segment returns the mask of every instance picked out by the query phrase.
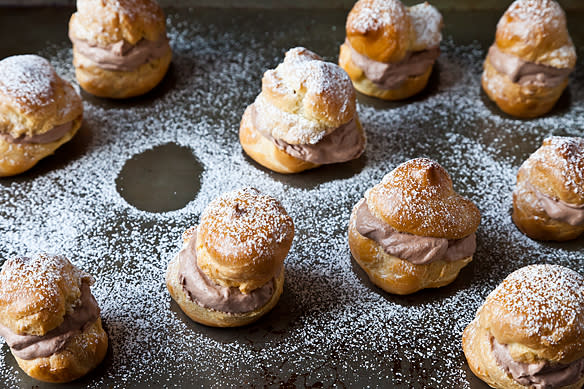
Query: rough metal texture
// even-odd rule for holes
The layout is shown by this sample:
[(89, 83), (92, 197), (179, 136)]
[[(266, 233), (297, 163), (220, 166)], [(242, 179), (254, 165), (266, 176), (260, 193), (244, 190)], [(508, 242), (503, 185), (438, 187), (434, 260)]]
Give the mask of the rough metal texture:
[[(169, 33), (175, 54), (170, 72), (159, 87), (147, 96), (127, 101), (107, 101), (82, 93), (85, 108), (83, 128), (73, 140), (23, 176), (0, 180), (0, 252), (3, 259), (39, 251), (62, 253), (97, 278), (93, 288), (111, 344), (106, 361), (86, 378), (65, 387), (258, 386), (306, 386), (483, 388), (467, 367), (461, 348), (461, 335), (485, 297), (508, 273), (532, 263), (558, 263), (581, 272), (584, 267), (584, 240), (560, 244), (535, 242), (522, 235), (510, 221), (511, 193), (519, 165), (550, 135), (584, 135), (584, 76), (581, 59), (567, 91), (551, 115), (531, 121), (514, 120), (500, 113), (481, 91), (479, 81), (483, 60), (501, 12), (447, 12), (441, 57), (425, 92), (407, 102), (387, 103), (359, 96), (359, 115), (370, 141), (364, 156), (352, 163), (331, 166), (292, 176), (283, 176), (264, 170), (243, 154), (236, 137), (241, 115), (260, 90), (262, 72), (279, 64), (286, 49), (301, 44), (335, 62), (344, 34), (345, 11), (236, 11), (231, 10), (168, 10)], [(281, 200), (296, 225), (296, 238), (286, 263), (286, 281), (283, 297), (273, 311), (256, 324), (240, 329), (210, 329), (193, 323), (173, 304), (163, 283), (167, 262), (179, 251), (182, 231), (197, 223), (204, 207), (221, 193), (249, 184)], [(476, 203), (483, 216), (477, 235), (478, 248), (473, 261), (450, 286), (404, 297), (392, 296), (374, 287), (350, 256), (346, 235), (350, 211), (366, 190), (402, 161), (419, 156), (431, 157), (441, 163), (453, 177), (455, 189)], [(144, 212), (130, 206), (116, 190), (116, 181), (127, 160), (146, 151), (171, 142), (189, 148), (203, 167), (198, 194), (184, 209), (163, 213)], [(72, 9), (32, 9), (0, 12), (0, 36), (5, 37), (0, 56), (35, 52), (49, 59), (64, 78), (75, 82), (66, 27)], [(0, 386), (28, 388), (39, 383), (23, 375), (5, 344), (0, 345)], [(582, 58), (584, 13), (569, 14), (570, 28)], [(172, 204), (175, 199), (171, 196), (158, 201)], [(156, 153), (145, 153), (143, 158), (156, 158)]]

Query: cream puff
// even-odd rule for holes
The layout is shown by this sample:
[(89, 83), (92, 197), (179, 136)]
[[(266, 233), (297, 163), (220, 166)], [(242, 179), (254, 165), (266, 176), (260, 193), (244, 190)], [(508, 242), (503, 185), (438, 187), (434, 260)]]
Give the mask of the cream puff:
[(80, 96), (69, 83), (60, 78), (47, 60), (35, 55), (20, 55), (6, 58), (0, 61), (0, 177), (10, 176), (22, 173), (36, 165), (38, 161), (47, 156), (53, 154), (55, 150), (72, 138), (80, 127), (82, 122), (83, 107)]
[(436, 60), (440, 53), (441, 31), (443, 24), (442, 16), (438, 10), (426, 2), (408, 8), (398, 0), (360, 0), (353, 7), (348, 16), (346, 23), (346, 38), (340, 49), (339, 64), (350, 76), (356, 89), (363, 94), (387, 100), (398, 100), (408, 98), (422, 91), (426, 86)]
[(0, 273), (0, 335), (4, 338), (19, 366), (30, 376), (41, 381), (57, 383), (69, 382), (83, 376), (100, 364), (106, 354), (108, 346), (108, 337), (102, 327), (99, 307), (90, 290), (90, 286), (95, 282), (94, 278), (73, 265), (63, 256), (38, 255), (32, 258), (18, 258), (6, 260)]
[(384, 177), (381, 183), (368, 190), (352, 211), (349, 226), (349, 246), (355, 260), (365, 271), (373, 283), (388, 292), (401, 295), (410, 294), (422, 289), (440, 287), (451, 283), (457, 276), (460, 270), (470, 262), (476, 248), (476, 233), (480, 220), (480, 212), (474, 204), (454, 191), (451, 178), (442, 166), (429, 159), (419, 158), (405, 162)]
[(482, 86), (489, 98), (495, 102), (501, 110), (508, 114), (522, 118), (531, 118), (543, 115), (551, 110), (568, 84), (568, 77), (575, 67), (576, 61), (576, 52), (566, 26), (566, 17), (560, 5), (552, 0), (516, 0), (506, 11), (497, 26), (495, 42), (489, 49), (484, 65), (484, 71), (482, 77)]
[(165, 17), (161, 9), (154, 0), (77, 0), (77, 12), (72, 15), (69, 24), (69, 37), (73, 44), (73, 63), (75, 67), (77, 80), (83, 89), (95, 96), (121, 99), (141, 95), (153, 89), (164, 77), (171, 61), (172, 53), (166, 33)]
[(169, 263), (166, 276), (166, 285), (172, 297), (187, 316), (199, 323), (216, 327), (230, 327), (246, 325), (258, 319), (274, 307), (282, 294), (284, 282), (284, 260), (291, 246), (294, 235), (294, 226), (291, 218), (277, 200), (252, 188), (245, 188), (224, 194), (210, 203), (201, 217), (200, 224), (187, 230), (183, 235), (183, 247), (175, 258)]
[(542, 146), (525, 161), (520, 168), (517, 175), (517, 183), (513, 193), (513, 210), (512, 219), (519, 229), (533, 239), (563, 241), (578, 238), (584, 231), (584, 138), (574, 137), (560, 137), (554, 136), (544, 140)]
[(494, 388), (515, 389), (531, 388), (540, 389), (562, 388), (567, 389), (580, 389), (584, 384), (584, 277), (576, 272), (564, 267), (555, 265), (530, 265), (512, 273), (493, 291), (489, 294), (473, 320), (464, 331), (462, 339), (463, 350), (471, 370), (482, 380)]
[(365, 149), (366, 139), (356, 111), (356, 97), (354, 89), (348, 76), (339, 66), (322, 60), (318, 55), (304, 48), (298, 47), (287, 52), (283, 63), (279, 64), (276, 69), (266, 71), (262, 80), (262, 91), (251, 105), (245, 111), (241, 122), (239, 136), (243, 150), (258, 163), (274, 171), (281, 173), (294, 173), (326, 164), (345, 162), (359, 157)]

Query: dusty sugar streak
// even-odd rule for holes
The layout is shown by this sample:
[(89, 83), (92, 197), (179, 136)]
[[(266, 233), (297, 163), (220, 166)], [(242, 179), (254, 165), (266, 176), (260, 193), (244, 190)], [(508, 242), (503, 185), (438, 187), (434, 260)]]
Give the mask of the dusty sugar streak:
[[(480, 76), (484, 51), (477, 45), (458, 47), (447, 38), (438, 65), (439, 82), (420, 98), (405, 104), (373, 106), (363, 97), (358, 111), (370, 140), (364, 160), (287, 177), (264, 171), (243, 155), (236, 138), (241, 114), (259, 93), (262, 72), (279, 64), (286, 49), (301, 44), (312, 50), (305, 32), (311, 21), (296, 20), (303, 37), (294, 40), (274, 31), (267, 46), (261, 39), (266, 17), (248, 15), (231, 24), (191, 23), (184, 14), (172, 13), (171, 39), (174, 51), (172, 88), (153, 99), (111, 103), (86, 97), (84, 129), (89, 134), (84, 153), (56, 169), (1, 183), (0, 251), (7, 257), (43, 250), (65, 254), (73, 263), (97, 277), (92, 289), (100, 305), (112, 345), (112, 356), (101, 371), (82, 382), (91, 387), (126, 387), (138, 382), (154, 386), (187, 385), (200, 378), (218, 386), (234, 386), (249, 382), (280, 382), (305, 373), (306, 383), (333, 383), (337, 377), (347, 385), (359, 385), (358, 377), (369, 376), (373, 385), (412, 386), (412, 375), (436, 387), (470, 387), (460, 345), (460, 335), (488, 293), (510, 272), (528, 263), (557, 262), (572, 268), (582, 267), (582, 246), (547, 245), (529, 240), (510, 221), (511, 193), (519, 165), (549, 134), (581, 134), (583, 91), (581, 70), (573, 78), (571, 107), (550, 117), (527, 122), (507, 119), (481, 101)], [(237, 330), (213, 330), (194, 325), (179, 312), (163, 286), (167, 262), (180, 250), (182, 231), (199, 221), (203, 209), (220, 194), (249, 184), (280, 200), (296, 225), (296, 238), (286, 263), (287, 279), (283, 298), (271, 314), (254, 326)], [(351, 207), (401, 161), (420, 156), (432, 157), (447, 169), (458, 192), (472, 199), (483, 212), (475, 259), (452, 286), (407, 297), (390, 296), (373, 287), (350, 257), (346, 236)], [(127, 205), (115, 190), (115, 177), (128, 157), (170, 140), (191, 148), (205, 167), (200, 195), (183, 209), (163, 214), (144, 213)], [(65, 42), (42, 53), (49, 58), (61, 76), (74, 81), (69, 48)], [(16, 386), (24, 374), (15, 367), (5, 345), (0, 352), (0, 379)], [(320, 53), (333, 61), (338, 46)], [(324, 35), (320, 39), (332, 42), (338, 37)]]

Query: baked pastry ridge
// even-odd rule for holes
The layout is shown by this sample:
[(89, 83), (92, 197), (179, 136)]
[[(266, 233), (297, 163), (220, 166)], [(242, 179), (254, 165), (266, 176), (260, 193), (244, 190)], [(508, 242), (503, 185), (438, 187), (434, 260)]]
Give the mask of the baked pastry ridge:
[(146, 93), (162, 80), (170, 64), (172, 53), (166, 33), (164, 14), (154, 0), (77, 0), (77, 12), (72, 15), (69, 25), (69, 38), (73, 44), (74, 64), (78, 81), (83, 89), (97, 96), (116, 98), (126, 98)]
[(495, 42), (489, 49), (484, 65), (484, 71), (482, 77), (482, 85), (489, 98), (495, 102), (501, 110), (511, 115), (524, 118), (531, 118), (543, 115), (552, 109), (568, 83), (568, 77), (575, 67), (576, 61), (576, 52), (567, 29), (565, 15), (560, 5), (552, 0), (516, 0), (507, 10), (498, 23)]
[(266, 71), (262, 80), (262, 91), (253, 103), (245, 110), (240, 127), (240, 142), (245, 152), (260, 164), (280, 173), (294, 173), (326, 164), (345, 162), (359, 157), (365, 149), (366, 137), (358, 118), (355, 91), (347, 74), (337, 65), (325, 61), (316, 54), (302, 47), (289, 49), (285, 56), (284, 62), (278, 65), (276, 69)]
[(170, 263), (166, 275), (167, 286), (172, 296), (187, 315), (197, 322), (212, 326), (224, 327), (244, 325), (256, 320), (275, 306), (283, 290), (284, 276), (283, 262), (291, 246), (294, 230), (292, 221), (278, 201), (252, 188), (245, 188), (222, 195), (209, 204), (202, 216), (200, 224), (187, 230), (183, 235), (183, 248)]
[(59, 147), (73, 137), (81, 125), (83, 110), (81, 98), (70, 84), (59, 77), (49, 62), (44, 58), (34, 55), (19, 55), (5, 58), (0, 61), (0, 129), (0, 177), (18, 174), (30, 169), (41, 159), (51, 154)]
[(72, 381), (84, 375), (101, 363), (107, 351), (108, 343), (107, 335), (101, 325), (100, 310), (95, 299), (91, 294), (90, 287), (95, 281), (93, 277), (72, 265), (65, 257), (41, 254), (32, 258), (14, 258), (6, 261), (0, 274), (0, 334), (6, 341), (19, 366), (30, 376), (42, 381), (59, 383)]
[(440, 53), (441, 29), (444, 22), (439, 11), (426, 2), (408, 8), (398, 0), (360, 0), (354, 6), (348, 16), (346, 24), (346, 38), (340, 49), (339, 64), (350, 76), (356, 89), (362, 93), (384, 99), (391, 100), (405, 99), (418, 93), (426, 86), (434, 64)]
[(574, 137), (563, 137), (553, 136), (544, 140), (541, 147), (528, 158), (519, 169), (517, 176), (517, 183), (513, 193), (513, 220), (520, 230), (532, 238), (542, 240), (554, 240), (561, 241), (578, 238), (584, 231), (584, 138)]
[(409, 294), (424, 288), (444, 286), (454, 280), (462, 267), (469, 263), (476, 248), (476, 233), (480, 220), (480, 213), (473, 203), (454, 192), (450, 175), (437, 163), (428, 159), (418, 158), (401, 164), (384, 178), (382, 182), (369, 190), (353, 209), (349, 225), (349, 243), (352, 254), (374, 283), (390, 293)]
[(574, 389), (581, 388), (584, 382), (584, 277), (573, 270), (557, 265), (530, 265), (513, 272), (493, 291), (489, 294), (473, 320), (464, 331), (462, 341), (464, 352), (472, 371), (481, 379), (494, 388), (563, 388)]

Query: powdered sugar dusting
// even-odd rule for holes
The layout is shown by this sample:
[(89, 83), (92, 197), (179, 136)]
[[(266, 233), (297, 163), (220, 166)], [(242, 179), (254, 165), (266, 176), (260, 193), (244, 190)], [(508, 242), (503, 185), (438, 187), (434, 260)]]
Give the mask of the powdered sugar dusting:
[[(474, 378), (466, 366), (459, 338), (488, 293), (516, 268), (535, 263), (557, 263), (576, 270), (584, 268), (582, 241), (563, 244), (538, 243), (524, 236), (510, 220), (511, 196), (518, 167), (550, 135), (580, 135), (584, 124), (584, 67), (577, 68), (570, 85), (571, 104), (546, 117), (523, 122), (505, 117), (482, 97), (479, 78), (486, 48), (477, 44), (462, 45), (446, 36), (429, 88), (417, 98), (404, 103), (383, 103), (360, 96), (359, 116), (369, 140), (364, 156), (356, 161), (289, 176), (267, 172), (244, 155), (238, 142), (239, 121), (246, 107), (255, 100), (264, 70), (278, 65), (287, 49), (302, 44), (334, 62), (346, 34), (341, 25), (347, 15), (340, 11), (238, 11), (182, 9), (168, 12), (174, 57), (170, 75), (151, 96), (119, 103), (84, 96), (84, 123), (76, 138), (25, 176), (0, 180), (0, 250), (5, 258), (43, 251), (62, 253), (97, 278), (92, 290), (101, 308), (104, 326), (109, 335), (111, 351), (102, 367), (74, 384), (90, 388), (142, 386), (164, 387), (213, 385), (218, 387), (259, 386), (366, 386), (470, 388)], [(474, 258), (451, 286), (404, 297), (392, 296), (374, 287), (350, 256), (346, 234), (351, 210), (364, 193), (400, 163), (421, 156), (436, 160), (450, 173), (456, 191), (475, 202), (482, 212)], [(273, 311), (252, 326), (236, 329), (210, 329), (193, 323), (173, 304), (163, 281), (167, 263), (179, 252), (182, 231), (198, 223), (205, 207), (220, 194), (248, 185), (279, 200), (295, 223), (295, 239), (285, 263), (286, 278), (283, 296)], [(168, 141), (189, 147), (205, 167), (198, 196), (181, 210), (157, 214), (140, 211), (128, 205), (116, 191), (115, 180), (127, 158)], [(37, 385), (18, 368), (6, 345), (0, 346), (0, 382), (9, 387)], [(66, 80), (75, 81), (69, 42), (49, 43), (43, 53)], [(293, 17), (295, 29), (281, 29)]]
[[(486, 299), (486, 305), (491, 300), (500, 301), (507, 312), (516, 317), (523, 317), (522, 326), (529, 334), (540, 335), (545, 342), (551, 344), (557, 344), (563, 341), (566, 336), (575, 336), (575, 340), (584, 338), (584, 277), (576, 272), (561, 266), (549, 265), (532, 265), (520, 269), (509, 275)], [(569, 331), (569, 335), (565, 332)]]
[(352, 12), (347, 23), (352, 25), (354, 29), (362, 34), (384, 28), (386, 26), (398, 26), (402, 24), (401, 19), (407, 17), (406, 9), (402, 3), (398, 0), (362, 0), (356, 5), (360, 8), (358, 12)]
[(8, 57), (0, 61), (0, 94), (3, 95), (24, 113), (29, 113), (46, 106), (54, 104), (54, 86), (57, 81), (55, 73), (50, 63), (45, 59), (36, 55), (20, 55)]
[(221, 195), (221, 196), (211, 202), (202, 214), (200, 228), (206, 231), (206, 243), (218, 250), (226, 249), (225, 255), (228, 256), (235, 252), (250, 256), (256, 253), (257, 257), (271, 257), (274, 251), (286, 241), (290, 242), (293, 231), (293, 221), (285, 212), (277, 200), (270, 196), (262, 194), (254, 188), (244, 188)]
[(415, 34), (415, 37), (412, 44), (411, 50), (416, 51), (439, 46), (442, 39), (441, 31), (443, 23), (443, 18), (439, 11), (433, 6), (426, 2), (413, 6), (408, 9)]

